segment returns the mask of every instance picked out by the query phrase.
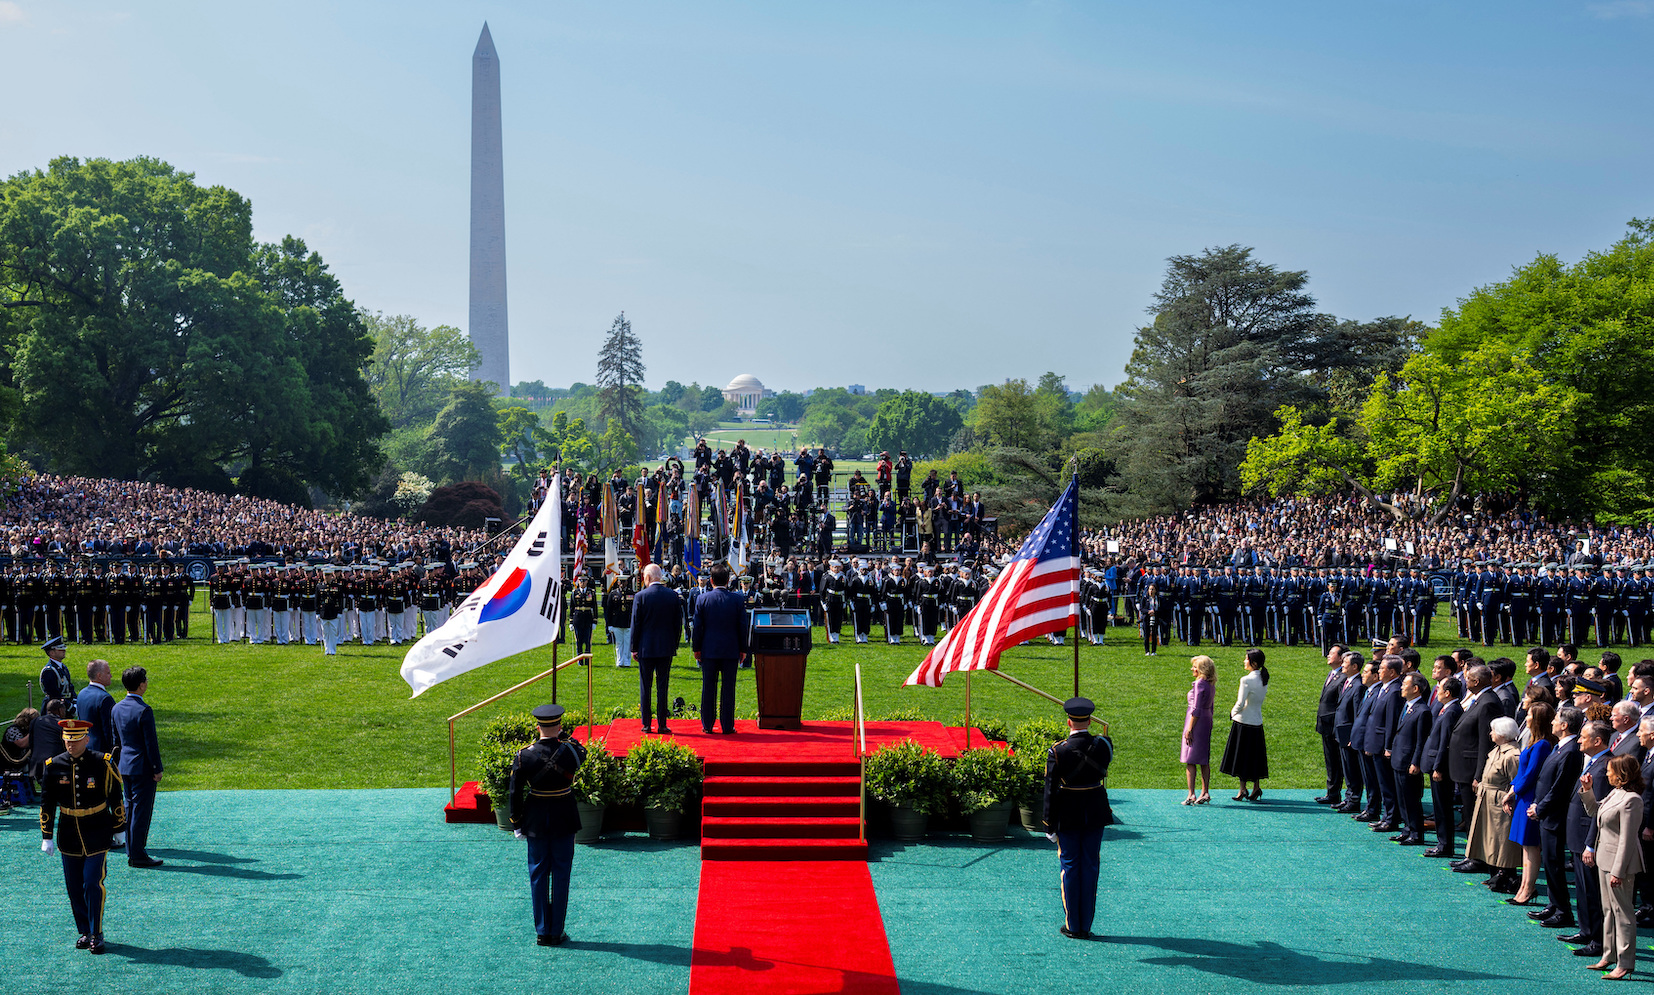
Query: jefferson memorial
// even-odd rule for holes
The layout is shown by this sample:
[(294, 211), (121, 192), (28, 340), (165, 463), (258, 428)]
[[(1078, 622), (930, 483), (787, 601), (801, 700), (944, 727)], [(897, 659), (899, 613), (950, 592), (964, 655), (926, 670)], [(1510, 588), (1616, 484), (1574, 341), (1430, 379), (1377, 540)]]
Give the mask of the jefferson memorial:
[(765, 398), (772, 396), (774, 392), (766, 388), (757, 378), (750, 374), (741, 374), (733, 379), (722, 391), (724, 399), (737, 407), (742, 417), (750, 417), (756, 412), (759, 402)]

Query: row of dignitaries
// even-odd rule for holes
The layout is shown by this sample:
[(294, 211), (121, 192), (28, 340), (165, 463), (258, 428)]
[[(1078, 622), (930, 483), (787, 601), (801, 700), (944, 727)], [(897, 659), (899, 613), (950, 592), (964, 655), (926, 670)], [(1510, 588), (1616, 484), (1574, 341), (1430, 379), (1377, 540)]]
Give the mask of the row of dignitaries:
[(107, 860), (109, 851), (126, 849), (131, 867), (158, 868), (163, 862), (147, 854), (148, 827), (162, 773), (153, 712), (143, 698), (149, 687), (144, 667), (130, 667), (122, 673), (127, 694), (116, 703), (107, 692), (108, 664), (95, 660), (88, 668), (89, 684), (80, 694), (77, 710), (83, 718), (57, 720), (55, 732), (64, 749), (39, 764), (42, 853), (59, 855), (77, 935), (76, 947), (98, 955), (105, 951), (104, 923), (107, 895)]
[[(746, 597), (729, 589), (731, 570), (721, 560), (708, 570), (709, 590), (696, 592), (688, 605), (692, 651), (702, 674), (700, 715), (704, 732), (712, 733), (714, 718), (723, 734), (734, 734), (735, 681), (738, 668), (747, 657), (749, 633)], [(686, 610), (685, 603), (677, 591), (666, 583), (663, 569), (657, 564), (648, 564), (642, 572), (644, 587), (632, 601), (630, 624), (630, 652), (639, 669), (640, 703), (643, 730), (668, 734), (670, 666), (679, 646)], [(659, 719), (653, 731), (650, 726), (658, 712)]]
[[(1517, 665), (1506, 657), (1486, 662), (1465, 650), (1434, 658), (1426, 680), (1416, 651), (1393, 640), (1376, 660), (1332, 646), (1315, 726), (1323, 739), (1328, 789), (1319, 801), (1405, 846), (1424, 846), (1434, 834), (1424, 857), (1455, 859), (1456, 833), (1466, 833), (1465, 856), (1450, 865), (1455, 872), (1487, 874), (1484, 884), (1515, 906), (1537, 906), (1542, 874), (1546, 903), (1527, 914), (1574, 947), (1574, 955), (1599, 958), (1593, 965), (1620, 979), (1634, 970), (1636, 928), (1654, 925), (1654, 884), (1644, 870), (1654, 864), (1654, 697), (1654, 659), (1636, 665), (1627, 697), (1619, 698), (1618, 657), (1604, 653), (1606, 666), (1585, 666), (1565, 644), (1556, 657), (1536, 646), (1526, 656), (1527, 685), (1518, 693), (1513, 678)], [(1432, 803), (1427, 816), (1422, 799), (1428, 784)]]

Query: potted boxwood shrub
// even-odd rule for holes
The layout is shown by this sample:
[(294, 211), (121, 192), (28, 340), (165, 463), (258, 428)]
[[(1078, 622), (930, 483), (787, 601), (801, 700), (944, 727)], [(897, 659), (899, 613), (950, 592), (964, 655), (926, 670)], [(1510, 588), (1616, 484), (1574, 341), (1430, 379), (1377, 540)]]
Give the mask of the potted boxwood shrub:
[(969, 820), (972, 838), (985, 843), (1004, 839), (1012, 806), (1020, 799), (1024, 789), (1021, 768), (1006, 749), (998, 747), (964, 750), (952, 767), (953, 789), (961, 811)]
[(950, 778), (946, 764), (939, 755), (910, 740), (899, 744), (887, 744), (866, 759), (864, 782), (869, 795), (889, 806), (892, 835), (899, 841), (912, 841), (923, 839), (929, 816), (945, 809)]
[(503, 830), (509, 830), (509, 782), (511, 769), (517, 752), (538, 738), (537, 724), (530, 713), (523, 712), (500, 716), (492, 720), (484, 727), (478, 752), (479, 784), (488, 797), (499, 827)]
[(1043, 792), (1046, 757), (1050, 747), (1067, 736), (1066, 724), (1050, 719), (1036, 719), (1018, 726), (1011, 742), (1025, 779), (1025, 792), (1018, 798), (1020, 821), (1028, 832), (1044, 834), (1045, 830)]
[(626, 784), (633, 795), (642, 802), (650, 837), (656, 839), (673, 839), (680, 835), (683, 817), (699, 792), (703, 777), (702, 763), (693, 750), (673, 740), (661, 739), (645, 739), (628, 752), (624, 765)]
[(592, 842), (601, 836), (606, 806), (624, 804), (631, 800), (622, 761), (608, 751), (602, 741), (590, 745), (585, 759), (575, 776), (573, 788), (582, 827), (576, 835), (576, 842)]

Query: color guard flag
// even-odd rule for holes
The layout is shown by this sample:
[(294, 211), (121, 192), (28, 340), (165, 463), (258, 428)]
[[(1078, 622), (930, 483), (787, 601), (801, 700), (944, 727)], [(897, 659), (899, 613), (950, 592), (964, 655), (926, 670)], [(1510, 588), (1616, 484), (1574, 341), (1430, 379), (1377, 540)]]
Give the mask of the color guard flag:
[(632, 541), (633, 549), (639, 571), (650, 563), (648, 531), (649, 527), (646, 521), (645, 487), (641, 482), (638, 486)]
[(687, 496), (686, 533), (687, 538), (685, 560), (686, 566), (692, 577), (699, 579), (702, 559), (700, 531), (701, 517), (699, 489), (690, 483)]
[(939, 687), (947, 673), (955, 671), (996, 669), (1001, 651), (1042, 634), (1064, 631), (1078, 619), (1080, 564), (1077, 552), (1077, 487), (1073, 480), (974, 608), (929, 652), (905, 684)]
[(578, 576), (583, 570), (588, 548), (588, 542), (584, 518), (582, 517), (577, 524), (573, 555), (573, 563), (570, 576)]
[(604, 544), (604, 589), (609, 589), (623, 574), (619, 555), (618, 518), (618, 501), (611, 485), (605, 481), (602, 493), (602, 528)]
[[(481, 666), (551, 642), (559, 632), (562, 612), (561, 539), (561, 500), (547, 499), (500, 568), (459, 607), (447, 622), (418, 641), (406, 654), (400, 674), (417, 696), (438, 683)], [(559, 474), (553, 476), (550, 494), (560, 494)]]

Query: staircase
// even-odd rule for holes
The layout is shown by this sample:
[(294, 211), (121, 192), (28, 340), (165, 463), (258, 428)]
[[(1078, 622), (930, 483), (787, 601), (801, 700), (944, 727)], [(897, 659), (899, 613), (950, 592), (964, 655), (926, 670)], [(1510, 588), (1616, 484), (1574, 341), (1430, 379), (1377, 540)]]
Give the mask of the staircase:
[(831, 762), (708, 761), (704, 769), (702, 828), (702, 860), (866, 860), (867, 848), (861, 829), (860, 765), (858, 761)]

